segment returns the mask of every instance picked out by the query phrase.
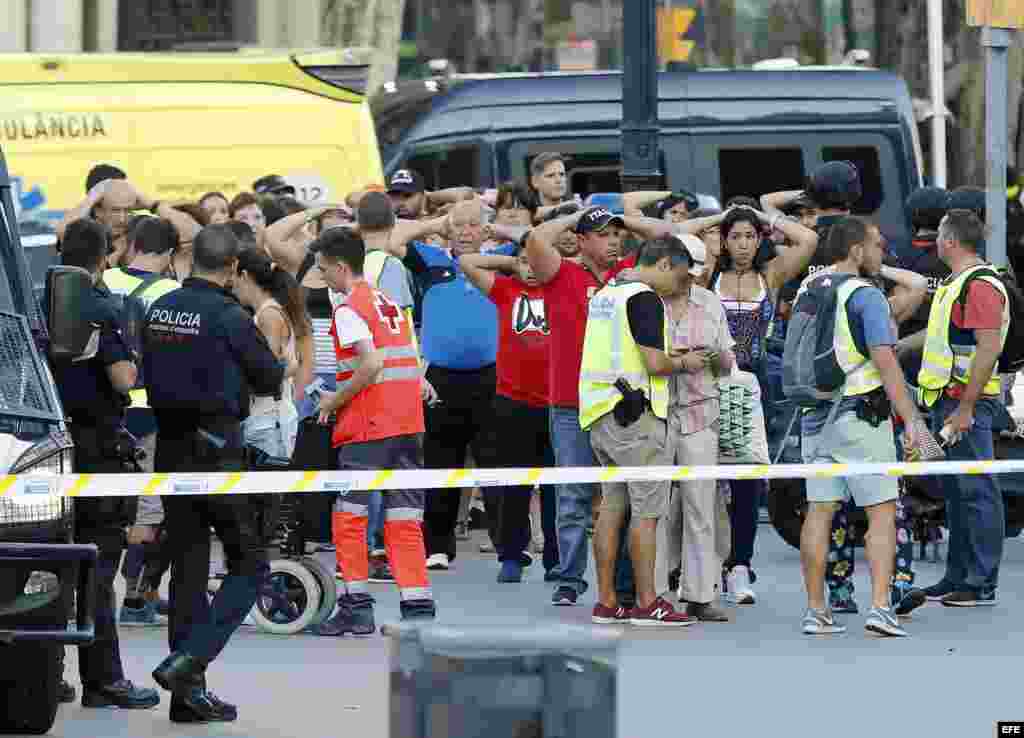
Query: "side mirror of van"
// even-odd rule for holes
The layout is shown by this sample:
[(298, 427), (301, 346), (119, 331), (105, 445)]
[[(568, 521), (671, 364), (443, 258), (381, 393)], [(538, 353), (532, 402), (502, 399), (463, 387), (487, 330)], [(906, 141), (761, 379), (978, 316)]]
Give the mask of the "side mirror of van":
[[(93, 298), (93, 277), (87, 270), (77, 267), (60, 265), (52, 267), (47, 272), (45, 294), (51, 357), (56, 360), (80, 360), (88, 357), (92, 343), (98, 343), (98, 331), (88, 318), (88, 307)], [(95, 347), (90, 353), (95, 354)]]

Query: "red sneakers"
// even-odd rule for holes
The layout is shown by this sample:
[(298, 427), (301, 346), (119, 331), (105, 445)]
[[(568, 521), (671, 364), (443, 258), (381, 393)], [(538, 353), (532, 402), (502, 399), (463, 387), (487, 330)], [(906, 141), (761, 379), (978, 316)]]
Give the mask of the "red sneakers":
[(633, 626), (652, 627), (675, 627), (688, 626), (698, 621), (696, 618), (681, 612), (677, 612), (669, 602), (659, 597), (647, 608), (638, 607), (633, 609), (629, 615), (629, 621)]
[(608, 607), (598, 602), (594, 607), (592, 615), (592, 622), (596, 624), (609, 625), (625, 625), (629, 623), (630, 616), (628, 611), (623, 606)]

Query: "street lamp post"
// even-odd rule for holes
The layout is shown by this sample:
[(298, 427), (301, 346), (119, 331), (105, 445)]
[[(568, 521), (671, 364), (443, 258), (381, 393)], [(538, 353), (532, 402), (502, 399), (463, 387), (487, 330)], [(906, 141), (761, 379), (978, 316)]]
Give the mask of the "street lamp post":
[(623, 167), (621, 181), (623, 192), (662, 189), (663, 176), (659, 166), (658, 79), (656, 35), (656, 0), (631, 0), (623, 21), (623, 121), (621, 126)]

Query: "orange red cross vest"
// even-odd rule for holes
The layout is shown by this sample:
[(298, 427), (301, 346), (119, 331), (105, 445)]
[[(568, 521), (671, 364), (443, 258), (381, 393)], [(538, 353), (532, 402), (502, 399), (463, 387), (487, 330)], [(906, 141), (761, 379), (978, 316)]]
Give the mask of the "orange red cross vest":
[[(405, 313), (381, 292), (362, 280), (356, 284), (348, 298), (337, 309), (349, 307), (368, 325), (376, 349), (384, 355), (383, 368), (374, 380), (338, 411), (332, 438), (333, 448), (349, 443), (361, 443), (424, 432), (424, 418), (421, 394), (421, 373), (412, 327)], [(339, 343), (334, 320), (330, 330), (337, 360), (337, 390), (342, 392), (352, 379), (360, 360), (355, 346), (342, 347)]]

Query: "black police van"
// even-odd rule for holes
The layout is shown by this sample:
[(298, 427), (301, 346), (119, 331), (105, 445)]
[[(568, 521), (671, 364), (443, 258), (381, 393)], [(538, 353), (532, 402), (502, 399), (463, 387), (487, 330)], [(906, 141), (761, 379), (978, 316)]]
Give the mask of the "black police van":
[[(909, 245), (911, 236), (903, 205), (908, 195), (922, 184), (922, 155), (911, 99), (904, 81), (890, 73), (853, 67), (802, 67), (788, 70), (722, 70), (676, 71), (659, 73), (660, 158), (668, 189), (707, 193), (724, 203), (733, 195), (754, 195), (803, 187), (806, 176), (825, 161), (848, 160), (858, 166), (865, 194), (853, 211), (878, 222), (894, 250)], [(531, 157), (546, 150), (565, 154), (571, 191), (581, 195), (618, 191), (621, 166), (622, 76), (616, 72), (589, 74), (475, 75), (389, 86), (371, 102), (386, 175), (400, 168), (412, 168), (424, 175), (428, 189), (465, 185), (492, 187), (511, 178), (528, 178)]]
[[(84, 270), (58, 267), (51, 270), (51, 311), (55, 316), (50, 334), (36, 297), (25, 252), (21, 246), (6, 163), (0, 151), (0, 467), (4, 476), (0, 478), (0, 734), (44, 734), (53, 726), (58, 706), (58, 688), (63, 672), (63, 646), (92, 642), (96, 546), (70, 544), (73, 512), (70, 501), (57, 495), (56, 476), (72, 471), (73, 450), (60, 400), (46, 360), (46, 351), (82, 352), (92, 328), (73, 319), (80, 313), (93, 286)], [(75, 626), (68, 624), (73, 607)]]

